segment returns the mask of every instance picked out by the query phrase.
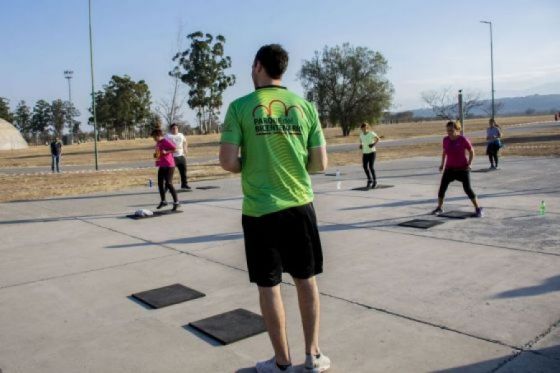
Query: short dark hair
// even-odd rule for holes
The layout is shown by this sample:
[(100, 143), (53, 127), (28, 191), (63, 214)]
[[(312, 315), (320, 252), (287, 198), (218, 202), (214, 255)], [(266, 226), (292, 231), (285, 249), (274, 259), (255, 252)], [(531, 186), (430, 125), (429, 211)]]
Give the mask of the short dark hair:
[(174, 122), (174, 124), (173, 122), (170, 126), (170, 129), (174, 127), (178, 127), (178, 124)]
[(286, 70), (288, 65), (288, 59), (289, 61), (288, 53), (284, 50), (282, 46), (278, 44), (269, 44), (261, 47), (256, 54), (254, 62), (259, 61), (265, 70), (268, 75), (273, 79), (280, 79)]
[(152, 130), (151, 135), (152, 137), (156, 136), (158, 137), (163, 136), (163, 131), (159, 128), (157, 128)]

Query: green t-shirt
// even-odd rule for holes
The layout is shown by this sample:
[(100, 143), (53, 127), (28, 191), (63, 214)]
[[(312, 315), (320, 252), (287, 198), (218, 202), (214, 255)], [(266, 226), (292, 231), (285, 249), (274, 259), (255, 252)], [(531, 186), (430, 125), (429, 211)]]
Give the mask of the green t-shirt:
[(313, 201), (313, 194), (310, 177), (306, 168), (308, 160), (308, 148), (324, 146), (325, 142), (317, 111), (314, 105), (284, 88), (277, 86), (261, 87), (249, 94), (236, 100), (230, 104), (225, 118), (221, 142), (234, 144), (241, 147), (242, 164), (243, 214), (256, 217), (296, 206), (304, 205)]
[(374, 143), (376, 138), (378, 138), (377, 134), (373, 131), (369, 131), (365, 133), (367, 134), (360, 133), (360, 141), (362, 146), (362, 150), (363, 154), (369, 154), (376, 151), (375, 146), (371, 148), (370, 149), (369, 145)]

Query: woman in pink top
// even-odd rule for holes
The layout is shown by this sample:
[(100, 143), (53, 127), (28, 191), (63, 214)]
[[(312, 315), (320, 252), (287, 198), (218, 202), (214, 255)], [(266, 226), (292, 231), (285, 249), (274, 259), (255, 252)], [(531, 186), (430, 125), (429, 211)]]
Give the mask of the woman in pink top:
[[(446, 190), (451, 182), (455, 180), (462, 182), (464, 191), (469, 197), (475, 208), (475, 213), (477, 217), (483, 217), (483, 209), (479, 206), (477, 198), (470, 185), (470, 170), (474, 155), (474, 151), (472, 146), (468, 139), (460, 135), (461, 126), (458, 122), (449, 121), (446, 126), (448, 135), (443, 140), (443, 150), (441, 164), (439, 168), (443, 173), (438, 194), (438, 207), (431, 212), (436, 216), (444, 212), (442, 208)], [(466, 155), (468, 152), (468, 160)]]
[(178, 209), (179, 205), (177, 194), (173, 184), (173, 177), (175, 165), (173, 154), (176, 148), (174, 143), (164, 137), (161, 129), (154, 129), (152, 132), (152, 136), (156, 143), (154, 157), (156, 160), (155, 164), (158, 168), (158, 185), (161, 201), (157, 208), (160, 209), (168, 204), (165, 197), (166, 189), (169, 190), (173, 198), (173, 206), (172, 210), (175, 211)]

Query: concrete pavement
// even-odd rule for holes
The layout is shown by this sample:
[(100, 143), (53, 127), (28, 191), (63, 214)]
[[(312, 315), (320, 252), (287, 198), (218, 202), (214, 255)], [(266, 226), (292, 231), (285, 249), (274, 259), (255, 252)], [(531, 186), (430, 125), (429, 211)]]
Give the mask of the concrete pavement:
[[(332, 372), (558, 372), (560, 368), (560, 199), (558, 158), (504, 158), (498, 172), (473, 172), (473, 186), (487, 212), (483, 219), (451, 220), (428, 230), (400, 227), (397, 223), (415, 218), (444, 219), (425, 215), (434, 207), (439, 179), (438, 159), (425, 157), (378, 163), (378, 181), (395, 187), (363, 192), (350, 190), (365, 183), (359, 166), (342, 168), (342, 177), (314, 175), (317, 211), (325, 253), (325, 273), (319, 276), (322, 307), (321, 346), (333, 361)], [(256, 287), (248, 283), (240, 220), (241, 194), (238, 177), (197, 183), (192, 186), (217, 185), (221, 188), (181, 194), (183, 214), (135, 221), (123, 217), (139, 208), (154, 208), (158, 198), (155, 191), (144, 188), (114, 193), (0, 204), (0, 369), (4, 372), (253, 372), (254, 361), (269, 358), (273, 353), (265, 333), (225, 346), (218, 346), (183, 326), (190, 322), (240, 307), (259, 313)], [(152, 311), (129, 299), (130, 294), (178, 282), (205, 293), (207, 297)], [(288, 331), (295, 364), (303, 362), (303, 340), (295, 290), (287, 276), (282, 287), (288, 314)], [(449, 186), (446, 209), (472, 209), (459, 184)], [(541, 199), (549, 206), (544, 217), (537, 214)], [(486, 168), (486, 159), (478, 158), (474, 170)]]

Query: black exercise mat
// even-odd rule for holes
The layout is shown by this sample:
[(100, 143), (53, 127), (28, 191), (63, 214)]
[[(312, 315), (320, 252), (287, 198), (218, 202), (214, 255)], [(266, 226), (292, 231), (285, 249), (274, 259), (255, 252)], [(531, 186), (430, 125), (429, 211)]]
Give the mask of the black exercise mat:
[(205, 190), (213, 189), (217, 189), (221, 187), (218, 186), (198, 186), (200, 187), (196, 187), (196, 189)]
[(168, 286), (132, 294), (132, 297), (148, 305), (153, 308), (157, 309), (176, 304), (195, 299), (206, 296), (205, 294), (180, 284), (174, 284)]
[(484, 173), (493, 171), (492, 169), (486, 168), (485, 169), (481, 169), (473, 170), (470, 172), (480, 173)]
[(423, 229), (427, 229), (437, 225), (443, 224), (445, 222), (441, 221), (433, 220), (417, 219), (413, 219), (415, 220), (406, 221), (399, 224), (398, 225), (400, 226), (418, 228)]
[(476, 215), (475, 213), (471, 212), (464, 211), (460, 211), (456, 210), (458, 211), (450, 211), (439, 214), (438, 213), (438, 217), (443, 217), (457, 219), (465, 219), (471, 217), (475, 217)]
[[(394, 187), (394, 185), (390, 185), (378, 184), (374, 189), (382, 189)], [(372, 188), (362, 187), (355, 187), (357, 188), (352, 188), (352, 190), (359, 191), (365, 191), (372, 190)]]
[[(332, 176), (336, 177), (338, 175), (335, 173), (326, 173), (323, 175), (328, 176)], [(338, 176), (340, 176), (344, 175), (343, 173), (339, 173)]]
[(144, 216), (140, 216), (133, 214), (126, 215), (126, 217), (136, 220), (142, 219), (149, 218), (159, 217), (165, 215), (181, 213), (183, 212), (182, 210), (178, 210), (174, 211), (170, 210), (162, 210), (160, 211), (155, 211), (154, 210), (153, 215)]
[(244, 309), (237, 309), (190, 323), (187, 325), (211, 337), (224, 345), (232, 343), (255, 335), (266, 331), (265, 325), (262, 316), (256, 314)]

